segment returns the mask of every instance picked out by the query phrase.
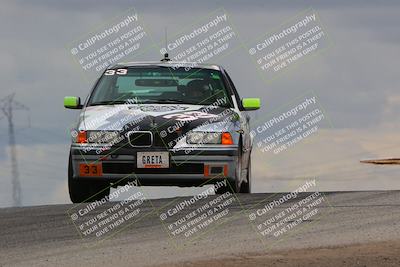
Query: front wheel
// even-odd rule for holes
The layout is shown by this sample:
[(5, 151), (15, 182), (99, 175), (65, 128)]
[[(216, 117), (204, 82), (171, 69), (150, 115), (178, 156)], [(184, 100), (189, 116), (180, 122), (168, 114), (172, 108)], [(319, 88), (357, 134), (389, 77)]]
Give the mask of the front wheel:
[(73, 176), (72, 163), (71, 154), (69, 158), (68, 175), (68, 183), (70, 199), (74, 203), (90, 202), (93, 201), (100, 200), (109, 195), (110, 191), (109, 183), (102, 181), (90, 180), (74, 179)]
[(225, 187), (222, 187), (216, 188), (215, 193), (218, 194), (222, 194), (228, 192), (235, 193), (239, 193), (241, 188), (241, 183), (240, 179), (242, 171), (242, 153), (240, 148), (239, 147), (238, 154), (236, 164), (235, 175), (234, 180), (231, 180), (227, 178), (224, 178), (228, 181)]
[(243, 181), (241, 185), (240, 192), (241, 193), (251, 193), (251, 155), (249, 158), (246, 179), (247, 177), (247, 181)]

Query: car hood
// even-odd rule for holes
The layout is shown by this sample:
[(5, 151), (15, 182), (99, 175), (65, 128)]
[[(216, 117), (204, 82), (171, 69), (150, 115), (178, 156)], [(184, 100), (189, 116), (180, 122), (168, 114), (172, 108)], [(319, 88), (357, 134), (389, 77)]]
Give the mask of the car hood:
[[(214, 131), (230, 128), (237, 120), (239, 115), (234, 109), (217, 106), (188, 105), (184, 104), (141, 104), (139, 105), (134, 104), (130, 105), (115, 105), (93, 106), (86, 107), (80, 115), (78, 130), (85, 130), (125, 131), (136, 130), (144, 130), (165, 131), (170, 134), (180, 127), (181, 131), (186, 132), (197, 127), (204, 130), (209, 129), (211, 124), (215, 129)], [(214, 125), (218, 125), (216, 129)]]

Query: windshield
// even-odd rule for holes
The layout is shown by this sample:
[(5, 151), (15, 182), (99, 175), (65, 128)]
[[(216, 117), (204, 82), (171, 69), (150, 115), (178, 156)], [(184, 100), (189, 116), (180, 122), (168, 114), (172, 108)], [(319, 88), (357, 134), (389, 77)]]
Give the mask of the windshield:
[(104, 105), (123, 104), (128, 102), (133, 99), (138, 103), (176, 103), (206, 105), (215, 105), (227, 107), (232, 107), (228, 93), (224, 85), (220, 71), (205, 69), (194, 69), (186, 70), (183, 68), (162, 67), (157, 66), (153, 67), (140, 67), (112, 69), (106, 71), (101, 78), (88, 102), (88, 106), (97, 105)]

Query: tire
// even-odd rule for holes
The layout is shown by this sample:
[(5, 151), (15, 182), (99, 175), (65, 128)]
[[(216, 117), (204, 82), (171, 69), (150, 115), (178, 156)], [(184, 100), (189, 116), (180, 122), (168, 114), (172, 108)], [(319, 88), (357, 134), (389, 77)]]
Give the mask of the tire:
[(94, 181), (79, 179), (74, 179), (73, 177), (72, 162), (71, 155), (69, 156), (68, 177), (68, 183), (70, 199), (74, 203), (90, 202), (103, 199), (104, 197), (109, 195), (110, 191), (109, 183), (102, 181), (98, 181), (94, 180)]
[(242, 182), (240, 190), (240, 193), (251, 193), (251, 156), (249, 156), (248, 166), (247, 173), (247, 182)]
[(240, 145), (238, 150), (238, 154), (236, 164), (235, 175), (234, 180), (233, 180), (226, 178), (227, 182), (227, 184), (225, 187), (221, 187), (217, 189), (215, 189), (215, 193), (218, 194), (222, 194), (228, 192), (235, 193), (239, 193), (240, 191), (240, 176), (242, 169), (242, 156), (241, 145)]

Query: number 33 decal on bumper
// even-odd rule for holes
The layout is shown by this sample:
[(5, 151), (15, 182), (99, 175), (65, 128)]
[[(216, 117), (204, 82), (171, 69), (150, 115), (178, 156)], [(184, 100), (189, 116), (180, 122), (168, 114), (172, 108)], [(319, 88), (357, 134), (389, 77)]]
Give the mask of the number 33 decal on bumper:
[(79, 170), (80, 176), (102, 176), (102, 165), (100, 164), (79, 164)]

